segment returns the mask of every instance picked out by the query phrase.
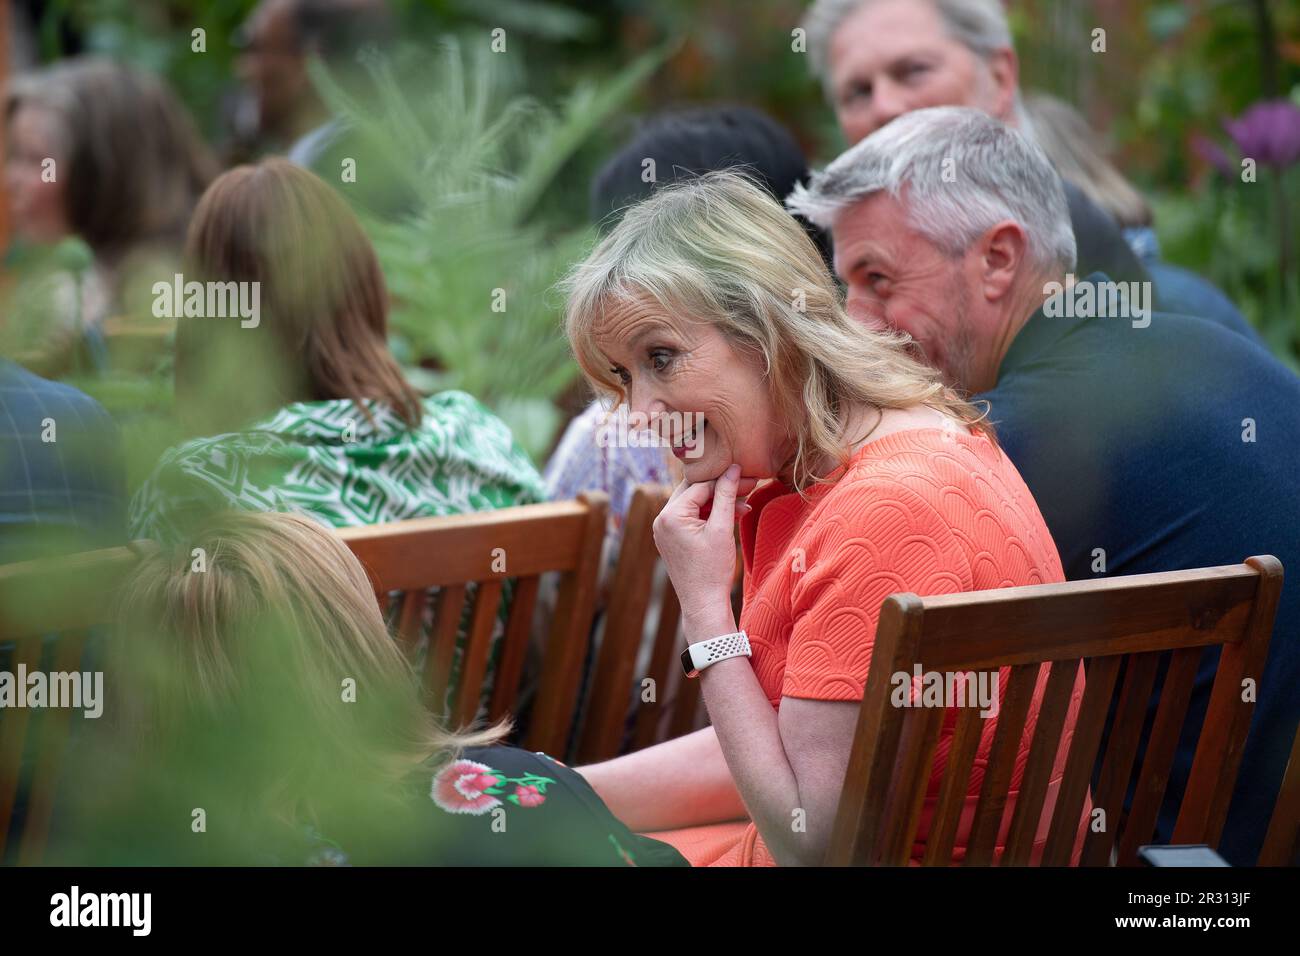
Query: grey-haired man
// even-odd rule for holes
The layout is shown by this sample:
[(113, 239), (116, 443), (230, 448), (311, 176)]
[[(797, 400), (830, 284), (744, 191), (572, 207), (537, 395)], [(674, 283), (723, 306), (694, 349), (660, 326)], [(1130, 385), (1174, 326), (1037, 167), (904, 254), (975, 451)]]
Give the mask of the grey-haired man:
[[(1155, 311), (1140, 290), (1096, 273), (1072, 285), (1077, 258), (1060, 179), (1039, 147), (1009, 126), (974, 108), (940, 107), (907, 112), (857, 144), (790, 197), (789, 207), (833, 234), (836, 271), (847, 285), (849, 313), (866, 324), (906, 331), (951, 385), (987, 401), (999, 439), (1033, 494), (1056, 542), (1067, 577), (1077, 579), (1234, 564), (1253, 554), (1274, 554), (1290, 572), (1300, 567), (1300, 513), (1290, 504), (1300, 498), (1300, 379), (1247, 338), (1204, 319)], [(1293, 574), (1283, 590), (1236, 788), (1219, 850), (1234, 865), (1255, 863), (1300, 716), (1300, 585)], [(1216, 653), (1202, 663), (1157, 829), (1157, 842), (1169, 840), (1177, 804), (1185, 787), (1217, 660)]]

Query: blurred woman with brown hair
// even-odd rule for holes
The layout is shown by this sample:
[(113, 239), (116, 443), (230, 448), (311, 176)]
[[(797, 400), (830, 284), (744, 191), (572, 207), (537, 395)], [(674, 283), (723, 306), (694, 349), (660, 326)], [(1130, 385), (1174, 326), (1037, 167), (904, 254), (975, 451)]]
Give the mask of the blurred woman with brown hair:
[[(454, 391), (423, 398), (407, 383), (387, 344), (388, 293), (373, 247), (347, 204), (317, 176), (280, 158), (230, 170), (215, 181), (197, 207), (186, 245), (186, 289), (199, 288), (201, 302), (188, 300), (177, 330), (175, 375), (178, 410), (196, 438), (168, 451), (133, 500), (129, 523), (137, 537), (180, 540), (197, 518), (220, 509), (303, 511), (329, 526), (344, 527), (484, 510), (540, 501), (544, 498), (540, 477), (505, 425), (469, 395)], [(203, 292), (221, 291), (218, 303)]]
[(100, 59), (72, 59), (14, 79), (5, 97), (6, 181), (18, 238), (39, 250), (20, 295), (9, 303), (5, 348), (38, 373), (56, 376), (106, 365), (101, 327), (108, 316), (123, 315), (132, 320), (150, 316), (148, 291), (156, 279), (175, 272), (174, 257), (197, 199), (218, 169), (183, 106), (158, 78), (122, 64)]

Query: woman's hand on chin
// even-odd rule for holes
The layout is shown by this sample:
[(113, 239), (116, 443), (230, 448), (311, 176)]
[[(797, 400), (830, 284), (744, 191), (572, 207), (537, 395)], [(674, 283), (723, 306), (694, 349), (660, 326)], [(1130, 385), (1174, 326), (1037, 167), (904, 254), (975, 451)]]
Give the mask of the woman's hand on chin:
[[(712, 614), (731, 618), (730, 597), (736, 558), (734, 523), (738, 515), (749, 511), (749, 505), (737, 501), (741, 483), (739, 465), (733, 464), (716, 481), (679, 484), (653, 525), (655, 542), (668, 570), (686, 619), (707, 619)], [(746, 479), (750, 489), (754, 479)]]

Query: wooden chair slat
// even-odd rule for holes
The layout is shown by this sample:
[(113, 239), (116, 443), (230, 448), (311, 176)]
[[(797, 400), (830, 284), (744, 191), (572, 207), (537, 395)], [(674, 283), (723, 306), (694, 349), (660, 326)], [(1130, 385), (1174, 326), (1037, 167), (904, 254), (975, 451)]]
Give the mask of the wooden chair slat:
[(1007, 844), (1000, 862), (1004, 866), (1023, 866), (1030, 862), (1035, 838), (1039, 830), (1045, 799), (1060, 747), (1065, 722), (1076, 685), (1081, 677), (1081, 661), (1059, 661), (1052, 664), (1042, 701), (1021, 786), (1014, 807)]
[(953, 851), (962, 811), (966, 802), (970, 775), (985, 725), (977, 707), (957, 708), (957, 717), (947, 763), (938, 793), (930, 831), (927, 838), (923, 865), (945, 865), (952, 862)]
[(1144, 756), (1133, 801), (1126, 821), (1117, 859), (1120, 866), (1136, 865), (1138, 848), (1151, 840), (1165, 794), (1178, 743), (1186, 718), (1198, 669), (1205, 652), (1204, 648), (1186, 648), (1172, 653), (1161, 690), (1155, 719)]
[(533, 617), (541, 579), (534, 575), (516, 580), (511, 608), (508, 616), (501, 650), (497, 665), (489, 711), (489, 723), (497, 723), (510, 711), (517, 696), (527, 652)]
[(445, 717), (446, 693), (453, 663), (457, 637), (467, 587), (463, 584), (455, 584), (442, 587), (438, 597), (438, 605), (426, 653), (424, 675), (424, 684), (427, 701), (436, 713)]
[(1100, 748), (1105, 722), (1123, 661), (1118, 655), (1095, 659), (1088, 668), (1084, 694), (1067, 758), (1064, 774), (1041, 863), (1048, 866), (1064, 866), (1070, 863), (1078, 836), (1079, 820), (1089, 793), (1090, 780)]
[(1246, 564), (1258, 574), (1258, 589), (1242, 642), (1224, 645), (1187, 787), (1187, 795), (1182, 802), (1172, 837), (1174, 843), (1204, 843), (1217, 847), (1227, 815), (1255, 705), (1253, 694), (1248, 701), (1242, 691), (1247, 680), (1258, 689), (1267, 655), (1283, 580), (1283, 567), (1276, 557), (1259, 556), (1247, 559)]
[(1082, 863), (1087, 866), (1103, 866), (1108, 863), (1124, 813), (1124, 799), (1131, 783), (1141, 730), (1144, 725), (1161, 656), (1158, 652), (1147, 652), (1127, 656), (1125, 672), (1107, 748), (1103, 759), (1093, 802), (1094, 808), (1104, 811), (1104, 826), (1099, 829), (1089, 829), (1084, 845)]
[(879, 617), (872, 665), (868, 671), (864, 695), (826, 861), (829, 865), (864, 865), (876, 862), (885, 802), (892, 783), (889, 778), (897, 756), (902, 723), (898, 710), (890, 703), (891, 676), (897, 672), (911, 673), (902, 662), (917, 660), (922, 628), (923, 602), (915, 594), (895, 594), (885, 599)]
[[(422, 589), (412, 589), (400, 596), (400, 608), (397, 629), (397, 639), (408, 659), (413, 658), (417, 651), (417, 646), (422, 634), (424, 612), (428, 602), (428, 593)], [(389, 597), (385, 594), (380, 597), (381, 609), (386, 603)]]
[(908, 714), (903, 722), (894, 776), (899, 785), (891, 791), (884, 815), (886, 819), (899, 821), (897, 825), (888, 827), (878, 838), (882, 860), (887, 865), (904, 866), (909, 859), (922, 814), (927, 783), (932, 771), (934, 755), (945, 716), (945, 709), (923, 707)]
[(1282, 783), (1257, 865), (1274, 867), (1296, 865), (1300, 860), (1300, 728), (1298, 728)]
[[(676, 694), (690, 689), (683, 687), (687, 682), (671, 670), (680, 656), (675, 653), (680, 625), (680, 605), (670, 580), (665, 580), (650, 662), (648, 676), (654, 680), (657, 692), (655, 702), (642, 705), (637, 712), (632, 749), (638, 750), (656, 743), (665, 707), (669, 702), (676, 702)], [(679, 689), (670, 696), (669, 688), (675, 686)]]
[(482, 691), (487, 669), (491, 637), (496, 623), (504, 583), (498, 579), (481, 582), (475, 599), (470, 630), (466, 644), (456, 692), (456, 707), (454, 725), (462, 727), (471, 725), (478, 713)]
[(600, 494), (586, 501), (584, 520), (579, 536), (578, 556), (574, 567), (562, 576), (555, 614), (550, 631), (537, 698), (526, 740), (527, 749), (544, 752), (554, 756), (564, 756), (567, 749), (570, 725), (576, 710), (578, 687), (588, 645), (595, 606), (599, 567), (606, 526), (607, 498)]
[(622, 742), (624, 723), (632, 690), (633, 669), (642, 640), (645, 617), (650, 603), (655, 568), (658, 558), (652, 535), (652, 523), (667, 498), (661, 494), (649, 494), (639, 488), (634, 494), (628, 514), (614, 578), (610, 593), (619, 597), (608, 604), (603, 634), (577, 757), (581, 763), (592, 763), (608, 759), (616, 755)]
[(992, 861), (1008, 798), (1008, 792), (1025, 725), (1041, 669), (1040, 663), (1018, 665), (1012, 668), (1005, 696), (997, 716), (997, 725), (972, 824), (965, 860), (967, 866), (988, 866)]

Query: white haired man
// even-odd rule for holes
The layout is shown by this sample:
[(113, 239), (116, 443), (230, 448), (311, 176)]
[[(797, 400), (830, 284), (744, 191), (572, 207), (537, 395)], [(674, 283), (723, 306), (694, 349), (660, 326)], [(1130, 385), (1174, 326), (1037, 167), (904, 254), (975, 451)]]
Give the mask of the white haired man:
[[(816, 0), (803, 19), (810, 65), (834, 111), (846, 141), (851, 145), (910, 110), (943, 105), (975, 107), (1033, 136), (1030, 121), (1020, 102), (1018, 60), (1001, 0)], [(1151, 276), (1126, 241), (1118, 224), (1076, 185), (1066, 181), (1066, 196), (1076, 240), (1079, 275), (1101, 272), (1118, 281), (1151, 281)], [(1152, 290), (1161, 309), (1219, 320), (1213, 301), (1184, 288), (1160, 283)]]
[[(1068, 579), (1234, 564), (1251, 554), (1275, 554), (1287, 567), (1300, 567), (1300, 515), (1286, 504), (1300, 498), (1300, 379), (1248, 339), (1201, 318), (1157, 312), (1130, 287), (1112, 299), (1106, 292), (1118, 285), (1097, 273), (1074, 285), (1075, 251), (1060, 179), (1039, 147), (1012, 128), (973, 108), (941, 107), (911, 111), (857, 144), (790, 197), (788, 207), (833, 233), (836, 270), (848, 287), (848, 312), (866, 325), (904, 330), (952, 385), (987, 401), (1000, 441), (1025, 480), (1052, 532)], [(1234, 865), (1255, 863), (1300, 715), (1300, 584), (1285, 584), (1232, 805), (1218, 849)], [(1166, 842), (1184, 789), (1218, 654), (1201, 667), (1156, 835)]]

